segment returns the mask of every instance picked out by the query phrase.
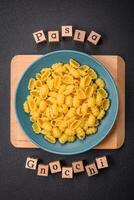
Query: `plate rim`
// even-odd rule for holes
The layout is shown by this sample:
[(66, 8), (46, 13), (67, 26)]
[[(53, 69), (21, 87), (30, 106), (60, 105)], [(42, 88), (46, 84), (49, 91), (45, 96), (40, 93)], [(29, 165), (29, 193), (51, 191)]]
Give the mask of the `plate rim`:
[[(15, 92), (15, 102), (14, 100), (15, 108), (15, 112), (18, 123), (21, 129), (24, 133), (35, 145), (41, 149), (42, 149), (48, 152), (61, 155), (75, 155), (86, 152), (87, 151), (92, 149), (106, 138), (110, 132), (113, 127), (114, 124), (117, 118), (118, 113), (119, 109), (119, 95), (117, 87), (115, 82), (111, 74), (103, 64), (91, 55), (88, 54), (80, 51), (74, 50), (65, 49), (63, 50), (56, 50), (51, 52), (45, 53), (47, 54), (42, 55), (37, 59), (29, 65), (22, 75), (17, 84)], [(88, 147), (83, 150), (79, 150), (74, 152), (62, 152), (54, 150), (49, 149), (45, 147), (42, 147), (39, 143), (34, 141), (26, 132), (20, 122), (20, 120), (17, 113), (16, 98), (17, 100), (17, 93), (20, 83), (22, 80), (24, 76), (29, 69), (33, 65), (44, 57), (46, 57), (52, 55), (56, 53), (63, 53), (61, 52), (67, 53), (65, 52), (80, 54), (84, 56), (88, 57), (93, 60), (101, 66), (107, 73), (113, 84), (117, 99), (117, 105), (115, 113), (115, 116), (113, 122), (110, 127), (107, 131), (105, 135), (102, 137), (100, 141), (95, 143), (96, 144), (90, 145), (89, 149)]]

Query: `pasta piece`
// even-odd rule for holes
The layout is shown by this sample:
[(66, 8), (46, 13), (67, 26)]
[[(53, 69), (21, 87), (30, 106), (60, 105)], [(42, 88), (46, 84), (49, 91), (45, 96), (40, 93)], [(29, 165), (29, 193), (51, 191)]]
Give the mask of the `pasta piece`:
[(79, 126), (81, 122), (81, 120), (77, 120), (73, 121), (70, 125), (70, 129), (73, 130), (74, 130), (79, 127)]
[(35, 133), (40, 133), (41, 132), (41, 128), (40, 127), (37, 123), (33, 123), (32, 127)]
[(72, 93), (74, 89), (74, 86), (72, 85), (68, 85), (63, 93), (65, 94), (63, 95), (68, 95)]
[(59, 138), (59, 142), (62, 144), (66, 143), (68, 139), (68, 136), (65, 134), (64, 134)]
[(60, 106), (64, 104), (64, 102), (65, 96), (62, 94), (58, 94), (57, 99), (57, 104)]
[(41, 74), (40, 73), (36, 73), (36, 79), (41, 79)]
[(35, 86), (35, 79), (33, 78), (32, 77), (29, 81), (28, 85), (28, 89), (31, 90), (33, 90)]
[(45, 69), (41, 77), (42, 82), (43, 81), (46, 81), (50, 74), (50, 70), (51, 72), (50, 68), (46, 68), (46, 71)]
[(97, 78), (99, 79), (96, 79), (96, 83), (98, 87), (103, 88), (104, 88), (105, 84), (103, 80), (101, 78)]
[(81, 113), (84, 115), (86, 115), (88, 110), (88, 104), (87, 103), (83, 103), (81, 107)]
[(34, 84), (35, 88), (37, 88), (37, 89), (41, 87), (42, 86), (42, 82), (39, 78), (38, 80), (36, 80)]
[(74, 142), (76, 140), (76, 136), (74, 135), (70, 135), (72, 136), (68, 136), (68, 142)]
[(39, 106), (40, 111), (43, 112), (46, 110), (47, 104), (44, 100), (41, 100)]
[(92, 79), (96, 79), (97, 77), (97, 75), (95, 71), (91, 68), (90, 69), (89, 67), (88, 72)]
[(99, 88), (98, 91), (103, 98), (107, 98), (108, 96), (108, 94), (104, 88)]
[(79, 78), (80, 76), (79, 72), (75, 69), (71, 67), (70, 69), (69, 67), (69, 70), (71, 74), (74, 78)]
[(101, 120), (104, 116), (105, 115), (105, 111), (103, 110), (101, 110), (97, 117), (97, 119)]
[(47, 122), (47, 121), (43, 123), (43, 129), (48, 132), (51, 132), (52, 131), (52, 127), (49, 122)]
[(97, 106), (101, 106), (102, 102), (102, 95), (99, 94), (101, 93), (97, 93), (96, 100), (96, 104)]
[(83, 100), (83, 99), (87, 98), (86, 97), (85, 93), (81, 88), (77, 90), (77, 94), (78, 98)]
[(29, 106), (27, 101), (25, 101), (23, 105), (24, 111), (27, 113), (31, 112), (30, 111)]
[(95, 127), (90, 127), (92, 128), (88, 128), (86, 131), (87, 136), (88, 135), (95, 134), (97, 132), (97, 128)]
[(97, 106), (95, 106), (91, 108), (92, 113), (96, 118), (99, 114), (99, 110)]
[(103, 103), (103, 109), (106, 111), (109, 109), (110, 103), (109, 99), (104, 99), (102, 105)]
[(89, 85), (91, 81), (91, 80), (90, 76), (85, 76), (87, 77), (81, 78), (80, 82), (80, 86), (81, 88), (85, 88), (85, 87), (89, 86)]
[(61, 77), (60, 76), (56, 76), (54, 79), (54, 87), (55, 89), (59, 89), (61, 84)]
[(52, 105), (50, 108), (50, 115), (52, 119), (56, 118), (58, 115), (58, 109), (57, 105)]
[(56, 98), (54, 97), (49, 97), (47, 98), (47, 102), (49, 102), (51, 104), (56, 104), (57, 102)]
[(73, 67), (77, 69), (80, 65), (76, 60), (72, 59), (70, 59), (69, 62), (69, 64)]
[(54, 80), (50, 78), (48, 78), (46, 84), (47, 82), (47, 85), (50, 91), (51, 90), (52, 92), (54, 85)]
[(83, 140), (85, 137), (85, 133), (83, 129), (82, 128), (78, 128), (76, 129), (77, 137), (81, 140)]
[(81, 102), (79, 98), (76, 96), (74, 96), (73, 99), (73, 105), (76, 109), (77, 108), (79, 107)]
[(54, 127), (52, 131), (52, 134), (54, 138), (60, 138), (61, 137), (61, 133), (60, 129), (59, 129), (56, 127)]
[(71, 107), (68, 112), (67, 115), (69, 118), (74, 117), (75, 113), (76, 113), (76, 109), (73, 107)]
[(28, 101), (27, 99), (28, 106), (30, 110), (30, 112), (34, 110), (35, 106), (35, 103), (33, 99), (32, 98), (28, 98)]
[(56, 143), (56, 140), (52, 135), (46, 134), (44, 137), (46, 140), (53, 144)]
[(36, 89), (32, 90), (31, 89), (30, 94), (33, 96), (39, 97), (39, 91)]
[(42, 87), (41, 85), (40, 92), (40, 94), (42, 98), (46, 98), (49, 92), (49, 89), (47, 85), (45, 83)]
[(72, 107), (73, 101), (72, 96), (70, 95), (68, 97), (67, 95), (65, 99), (65, 103), (68, 107)]
[(88, 119), (88, 126), (94, 126), (96, 122), (96, 120), (95, 116), (91, 114)]
[(96, 100), (95, 102), (95, 97), (90, 97), (88, 100), (88, 107), (90, 107), (90, 108), (95, 106)]
[(62, 107), (59, 108), (59, 112), (66, 114), (68, 111), (68, 106), (64, 104), (60, 106)]
[(73, 77), (70, 75), (64, 75), (63, 77), (63, 81), (62, 79), (63, 83), (68, 84), (73, 84)]

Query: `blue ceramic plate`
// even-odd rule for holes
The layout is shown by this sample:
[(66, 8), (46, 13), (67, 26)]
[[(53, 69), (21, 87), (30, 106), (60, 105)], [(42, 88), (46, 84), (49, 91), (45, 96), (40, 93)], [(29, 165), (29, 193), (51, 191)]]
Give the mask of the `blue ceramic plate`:
[[(84, 152), (92, 148), (98, 144), (106, 137), (113, 126), (117, 116), (118, 108), (118, 92), (112, 77), (102, 64), (99, 62), (94, 58), (84, 53), (79, 52), (70, 50), (63, 50), (59, 51), (55, 51), (47, 54), (43, 56), (28, 67), (28, 68), (23, 75), (18, 85), (16, 93), (15, 104), (17, 117), (20, 124), (25, 133), (36, 145), (45, 150), (53, 153), (70, 155), (72, 154), (76, 154)], [(106, 88), (109, 94), (109, 96), (111, 103), (110, 109), (108, 111), (105, 117), (102, 121), (100, 125), (96, 134), (86, 137), (86, 139), (85, 140), (81, 140), (77, 139), (74, 143), (68, 143), (63, 145), (58, 142), (54, 144), (52, 144), (46, 141), (41, 134), (35, 134), (32, 129), (32, 125), (29, 119), (29, 115), (24, 112), (23, 108), (23, 104), (28, 94), (29, 93), (27, 88), (29, 80), (31, 77), (35, 77), (35, 74), (40, 71), (40, 70), (46, 66), (50, 66), (54, 63), (59, 62), (69, 63), (68, 62), (70, 58), (76, 59), (80, 64), (86, 64), (92, 67), (105, 82), (106, 84)]]

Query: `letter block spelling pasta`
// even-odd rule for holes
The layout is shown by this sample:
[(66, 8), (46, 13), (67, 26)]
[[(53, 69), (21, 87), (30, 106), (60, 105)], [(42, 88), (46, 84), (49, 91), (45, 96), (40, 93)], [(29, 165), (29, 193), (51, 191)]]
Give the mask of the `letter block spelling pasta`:
[(41, 164), (38, 165), (37, 174), (39, 176), (48, 176), (49, 169), (49, 165)]
[(72, 165), (74, 173), (77, 173), (84, 172), (84, 168), (83, 161), (75, 161), (77, 162), (73, 162)]
[(91, 163), (93, 164), (86, 165), (85, 168), (88, 176), (92, 176), (98, 174), (98, 171), (96, 166), (95, 163)]
[(46, 38), (44, 33), (43, 30), (39, 30), (41, 31), (34, 32), (33, 35), (36, 43), (40, 43), (46, 41)]
[(73, 178), (73, 171), (72, 167), (62, 167), (62, 178), (70, 179)]
[(70, 58), (69, 63), (55, 63), (50, 67), (44, 68), (33, 77), (29, 80), (28, 87), (29, 93), (23, 105), (24, 110), (29, 117), (30, 122), (31, 120), (31, 125), (35, 134), (42, 134), (42, 138), (53, 144), (58, 141), (62, 144), (69, 142), (73, 142), (77, 139), (82, 140), (91, 135), (96, 134), (100, 123), (103, 123), (103, 119), (108, 111), (110, 105), (110, 101), (108, 97), (108, 93), (105, 87), (106, 85), (103, 79), (97, 75), (96, 71), (89, 66), (85, 65), (81, 65), (76, 61)]
[(62, 26), (61, 29), (62, 37), (72, 37), (73, 33), (73, 31), (72, 26)]
[(48, 41), (51, 42), (59, 42), (59, 31), (48, 31)]
[(55, 173), (61, 172), (61, 166), (60, 161), (53, 161), (55, 162), (51, 162), (49, 163), (50, 169), (50, 170), (52, 174)]
[(108, 167), (108, 164), (106, 156), (102, 156), (104, 157), (96, 158), (96, 161), (98, 169), (104, 168)]
[(75, 41), (84, 42), (85, 40), (86, 32), (81, 30), (75, 30), (74, 36), (73, 40)]
[(95, 45), (97, 45), (97, 44), (99, 41), (101, 37), (101, 35), (93, 31), (92, 30), (87, 39), (87, 41)]
[(25, 168), (33, 170), (36, 170), (37, 166), (38, 158), (27, 157), (26, 161)]

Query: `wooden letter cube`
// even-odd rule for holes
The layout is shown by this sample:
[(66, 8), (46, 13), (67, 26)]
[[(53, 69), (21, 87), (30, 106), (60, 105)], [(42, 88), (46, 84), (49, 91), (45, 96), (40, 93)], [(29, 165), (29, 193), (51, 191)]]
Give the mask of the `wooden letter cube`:
[(70, 179), (73, 178), (73, 171), (72, 167), (62, 167), (62, 178), (66, 178)]
[(59, 31), (48, 31), (48, 41), (51, 42), (59, 42)]
[(106, 156), (102, 156), (104, 157), (96, 158), (96, 161), (98, 169), (104, 168), (108, 167), (108, 164)]
[(35, 170), (37, 167), (38, 158), (35, 158), (27, 157), (26, 161), (25, 168)]
[(75, 161), (77, 162), (73, 162), (72, 165), (74, 173), (79, 173), (84, 171), (84, 168), (83, 161)]
[(49, 164), (51, 173), (53, 174), (54, 173), (61, 172), (61, 166), (60, 161), (53, 161), (55, 162), (50, 162)]
[(48, 176), (48, 173), (49, 165), (41, 164), (38, 165), (37, 175), (40, 176)]
[(36, 42), (36, 43), (40, 43), (46, 41), (46, 38), (44, 33), (43, 30), (39, 30), (41, 31), (38, 31), (34, 33), (33, 34), (34, 38)]
[(74, 36), (73, 40), (81, 42), (84, 42), (85, 38), (86, 32), (81, 30), (75, 30)]
[(87, 39), (87, 40), (93, 44), (96, 45), (99, 41), (101, 37), (101, 35), (93, 31), (92, 30)]
[(62, 36), (63, 37), (72, 37), (73, 33), (72, 26), (62, 26), (61, 30)]
[(88, 176), (92, 176), (98, 174), (98, 171), (96, 166), (95, 163), (91, 163), (93, 164), (86, 165), (85, 168)]

